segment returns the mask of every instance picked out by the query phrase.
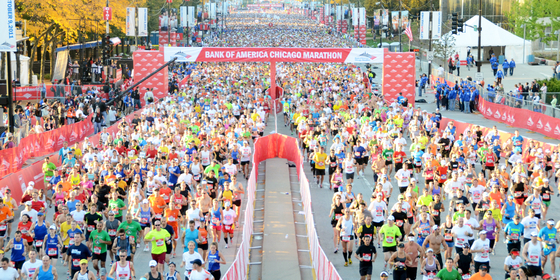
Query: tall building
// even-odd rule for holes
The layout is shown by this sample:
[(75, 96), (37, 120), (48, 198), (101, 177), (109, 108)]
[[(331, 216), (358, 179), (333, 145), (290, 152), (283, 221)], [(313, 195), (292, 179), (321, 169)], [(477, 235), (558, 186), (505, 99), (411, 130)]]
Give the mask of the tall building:
[[(479, 13), (479, 0), (440, 0), (440, 6), (442, 9), (442, 13), (447, 12), (448, 16), (455, 12), (461, 17), (467, 20)], [(482, 16), (495, 23), (498, 25), (504, 21), (505, 15), (511, 11), (513, 0), (482, 0)], [(446, 7), (447, 11), (442, 8)]]

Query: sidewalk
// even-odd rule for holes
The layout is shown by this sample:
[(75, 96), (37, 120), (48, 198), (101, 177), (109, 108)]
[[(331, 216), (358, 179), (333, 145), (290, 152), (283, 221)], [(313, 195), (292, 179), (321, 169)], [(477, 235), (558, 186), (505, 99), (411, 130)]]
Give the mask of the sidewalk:
[[(515, 84), (521, 83), (525, 84), (527, 81), (529, 84), (536, 79), (547, 79), (552, 77), (552, 70), (551, 66), (543, 65), (539, 65), (535, 66), (519, 63), (514, 70), (513, 76), (508, 76), (503, 79), (502, 83), (506, 92), (513, 90)], [(483, 73), (486, 84), (492, 83), (496, 80), (493, 75), (493, 72), (489, 64), (483, 64), (480, 71)], [(476, 67), (471, 67), (470, 72), (466, 66), (460, 66), (460, 78), (466, 79), (469, 76), (474, 78), (477, 71)], [(428, 73), (428, 63), (424, 60), (416, 60), (417, 76), (419, 78), (421, 74)], [(434, 63), (431, 69), (438, 69), (439, 64)], [(442, 65), (447, 70), (447, 65)], [(458, 71), (454, 71), (455, 76)]]

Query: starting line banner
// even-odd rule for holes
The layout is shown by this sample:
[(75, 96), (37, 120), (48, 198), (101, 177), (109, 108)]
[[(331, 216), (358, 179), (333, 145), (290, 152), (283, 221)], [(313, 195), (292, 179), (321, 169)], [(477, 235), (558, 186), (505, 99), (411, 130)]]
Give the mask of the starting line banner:
[(383, 64), (383, 59), (384, 49), (380, 48), (222, 48), (200, 47), (166, 47), (164, 50), (164, 61), (169, 61), (177, 57), (177, 62), (305, 62), (324, 63), (328, 62), (349, 63), (372, 63)]

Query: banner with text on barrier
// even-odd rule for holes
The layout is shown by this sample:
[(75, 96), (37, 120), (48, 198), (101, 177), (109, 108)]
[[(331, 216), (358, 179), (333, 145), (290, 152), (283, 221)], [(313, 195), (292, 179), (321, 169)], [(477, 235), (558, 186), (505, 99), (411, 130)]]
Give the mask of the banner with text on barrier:
[(177, 62), (269, 62), (273, 61), (280, 62), (311, 62), (324, 63), (328, 62), (349, 63), (383, 63), (383, 49), (379, 48), (224, 48), (202, 47), (166, 47), (164, 50), (164, 60), (167, 62), (177, 57)]
[(560, 139), (560, 120), (556, 118), (537, 112), (532, 111), (525, 109), (515, 108), (500, 104), (490, 102), (479, 96), (478, 110), (482, 113), (485, 118), (496, 121), (505, 123), (512, 126), (533, 131), (556, 139)]

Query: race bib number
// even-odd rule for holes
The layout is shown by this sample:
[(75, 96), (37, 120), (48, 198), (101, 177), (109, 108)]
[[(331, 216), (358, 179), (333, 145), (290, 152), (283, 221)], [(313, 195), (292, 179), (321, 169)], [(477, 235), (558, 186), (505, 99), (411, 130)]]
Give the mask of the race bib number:
[(141, 218), (140, 222), (144, 224), (148, 223), (148, 218)]
[(513, 233), (510, 235), (511, 239), (511, 240), (516, 241), (520, 240), (519, 239), (519, 234), (517, 233)]
[(344, 215), (342, 214), (335, 214), (335, 219), (339, 220), (337, 219), (339, 219)]
[(471, 276), (472, 275), (467, 274), (463, 274), (465, 275), (462, 275), (462, 279), (465, 280), (469, 280)]
[(168, 217), (168, 222), (172, 222), (176, 221), (175, 217), (171, 216)]
[(75, 268), (76, 267), (80, 266), (80, 259), (72, 259), (72, 264)]
[(434, 217), (439, 216), (440, 212), (436, 210), (432, 212), (432, 214)]
[(74, 239), (75, 238), (71, 238), (69, 242), (69, 245), (74, 245), (75, 244)]
[(550, 198), (550, 194), (546, 193), (545, 193), (542, 195), (544, 200), (549, 200)]
[(535, 266), (539, 265), (539, 256), (537, 255), (529, 255), (529, 262), (530, 264)]
[(398, 227), (402, 227), (404, 223), (403, 220), (398, 220), (397, 219), (396, 224)]
[(446, 180), (447, 178), (447, 174), (443, 174), (439, 177), (441, 177), (441, 180)]
[(433, 280), (436, 275), (436, 273), (434, 272), (427, 272), (426, 275), (427, 278), (431, 280), (432, 278)]
[(118, 279), (121, 280), (127, 280), (129, 279), (128, 274), (118, 274)]
[(17, 250), (21, 250), (23, 247), (23, 245), (21, 244), (14, 244), (14, 249)]
[(155, 217), (157, 219), (161, 219), (162, 217), (162, 215), (160, 214), (156, 214)]
[(342, 236), (342, 241), (350, 242), (349, 241), (351, 240), (351, 236), (349, 235), (346, 235)]
[(335, 163), (330, 163), (330, 167), (332, 168), (336, 167), (337, 164)]
[(92, 225), (88, 225), (88, 231), (91, 232), (96, 228)]
[(393, 243), (394, 241), (394, 237), (392, 236), (386, 236), (385, 240), (386, 240), (387, 243)]
[(108, 234), (111, 236), (116, 236), (116, 229), (109, 229)]
[(362, 258), (363, 258), (364, 261), (371, 261), (371, 254), (364, 254)]
[(93, 251), (95, 255), (96, 254), (101, 254), (101, 247), (95, 246)]
[(0, 226), (0, 231), (6, 231), (7, 229), (7, 225), (3, 224), (1, 225)]
[(159, 239), (157, 240), (156, 241), (156, 246), (159, 247), (163, 246), (164, 244), (164, 239)]
[(41, 247), (43, 245), (43, 241), (39, 240), (36, 240), (35, 243), (36, 248), (37, 247)]
[(51, 256), (56, 256), (57, 254), (57, 249), (55, 248), (49, 248), (47, 252), (48, 255)]
[(220, 219), (216, 218), (213, 218), (212, 221), (213, 224), (218, 225), (220, 223)]
[(230, 230), (231, 229), (231, 225), (224, 225), (225, 229), (226, 230)]
[(451, 233), (445, 233), (444, 237), (445, 241), (450, 242), (453, 240), (453, 237)]

